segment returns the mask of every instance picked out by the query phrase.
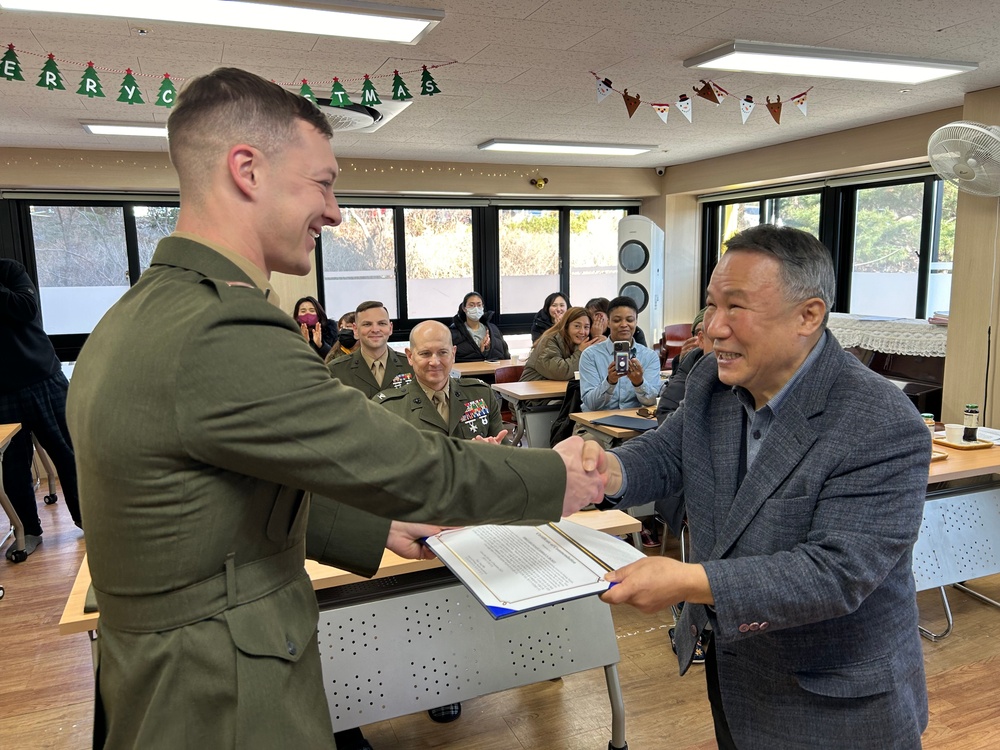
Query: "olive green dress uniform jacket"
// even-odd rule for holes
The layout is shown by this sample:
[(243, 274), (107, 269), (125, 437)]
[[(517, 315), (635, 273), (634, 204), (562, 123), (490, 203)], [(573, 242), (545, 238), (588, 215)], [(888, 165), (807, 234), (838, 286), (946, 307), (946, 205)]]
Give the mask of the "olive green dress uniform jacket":
[(491, 387), (477, 378), (449, 378), (449, 393), (448, 397), (449, 417), (447, 425), (428, 396), (416, 380), (404, 387), (386, 389), (378, 393), (373, 400), (420, 429), (437, 431), (455, 438), (473, 439), (477, 436), (489, 437), (496, 436), (504, 429), (499, 401)]
[(369, 400), (381, 390), (391, 388), (399, 388), (414, 381), (413, 370), (405, 356), (389, 348), (384, 369), (382, 386), (378, 384), (359, 347), (354, 353), (331, 360), (327, 365), (331, 374), (344, 384), (362, 391)]
[[(556, 519), (560, 514), (566, 474), (557, 454), (453, 440), (414, 428), (335, 380), (302, 338), (292, 317), (273, 306), (232, 262), (197, 242), (172, 236), (160, 242), (148, 271), (102, 319), (81, 351), (70, 388), (67, 415), (75, 446), (90, 571), (100, 612), (94, 746), (113, 748), (332, 748), (334, 744), (316, 640), (318, 606), (303, 564), (308, 520), (310, 545), (325, 562), (370, 576), (377, 568), (389, 525), (382, 517), (453, 524), (519, 519)], [(387, 445), (393, 445), (393, 461), (371, 461)], [(309, 491), (337, 499), (314, 497), (310, 516)]]

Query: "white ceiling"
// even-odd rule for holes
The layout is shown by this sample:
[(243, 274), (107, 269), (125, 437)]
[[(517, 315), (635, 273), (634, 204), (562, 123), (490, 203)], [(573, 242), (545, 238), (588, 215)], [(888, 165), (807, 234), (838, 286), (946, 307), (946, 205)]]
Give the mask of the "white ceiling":
[[(281, 83), (308, 79), (319, 97), (328, 94), (331, 77), (352, 78), (453, 61), (458, 63), (432, 71), (442, 94), (419, 97), (419, 72), (404, 76), (415, 100), (405, 111), (374, 133), (336, 133), (333, 146), (340, 157), (432, 161), (522, 163), (525, 155), (478, 151), (477, 144), (495, 138), (657, 144), (660, 150), (634, 157), (531, 156), (531, 163), (639, 167), (676, 164), (789, 141), (962, 104), (965, 93), (1000, 85), (1000, 3), (992, 0), (707, 0), (382, 0), (388, 4), (444, 9), (446, 18), (417, 45), (409, 46), (297, 34), (195, 26), (128, 18), (100, 18), (0, 10), (0, 51), (13, 42), (24, 71), (25, 82), (0, 81), (0, 147), (153, 151), (167, 148), (161, 139), (89, 136), (79, 121), (165, 121), (169, 111), (152, 105), (164, 71), (181, 80), (223, 65), (242, 67)], [(733, 39), (799, 44), (978, 62), (980, 70), (900, 91), (902, 85), (721, 72), (711, 78), (735, 96), (716, 107), (691, 91), (703, 75), (683, 67), (682, 60)], [(599, 105), (591, 69), (644, 101), (630, 120), (620, 95), (613, 93)], [(59, 59), (67, 90), (51, 92), (35, 85), (47, 52)], [(75, 94), (85, 62), (110, 70), (99, 74), (106, 99), (91, 99)], [(125, 67), (137, 71), (146, 105), (129, 106), (115, 101)], [(692, 124), (672, 107), (666, 125), (645, 102), (673, 102), (684, 92), (694, 98)], [(760, 104), (745, 125), (741, 124), (738, 99), (748, 93)], [(779, 94), (785, 103), (780, 126), (772, 120), (763, 103)], [(811, 86), (806, 118), (787, 100)], [(390, 99), (389, 77), (378, 81), (380, 98)]]

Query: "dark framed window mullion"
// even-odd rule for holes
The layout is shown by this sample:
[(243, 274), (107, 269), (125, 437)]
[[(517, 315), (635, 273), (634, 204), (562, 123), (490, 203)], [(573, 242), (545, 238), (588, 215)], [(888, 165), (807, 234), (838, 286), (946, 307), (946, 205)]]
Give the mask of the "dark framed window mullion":
[(407, 296), (407, 281), (405, 239), (406, 232), (404, 210), (403, 206), (394, 206), (393, 211), (393, 219), (396, 287), (397, 301), (397, 308), (399, 312), (399, 319), (407, 330), (411, 327), (409, 319)]
[(569, 295), (571, 267), (570, 256), (571, 221), (569, 208), (564, 207), (559, 209), (558, 216), (558, 266), (559, 286), (561, 293)]
[(316, 238), (314, 254), (314, 262), (316, 285), (315, 296), (324, 310), (328, 310), (325, 296), (325, 275), (323, 261), (323, 255), (322, 236)]
[(849, 312), (852, 288), (854, 247), (857, 212), (857, 187), (838, 187), (834, 197), (837, 241), (834, 247), (834, 263), (837, 285), (837, 290), (834, 311)]
[(483, 295), (486, 309), (495, 311), (493, 322), (500, 326), (502, 331), (507, 332), (503, 325), (504, 317), (500, 310), (499, 228), (499, 208), (495, 206), (486, 206), (478, 209), (481, 219), (474, 237), (474, 255), (474, 259), (478, 261), (478, 266), (474, 265), (474, 277), (478, 292)]
[(701, 253), (701, 261), (702, 275), (700, 287), (700, 307), (704, 307), (706, 303), (707, 286), (718, 260), (718, 253), (721, 242), (721, 224), (722, 204), (712, 204), (706, 203), (701, 205), (701, 225), (704, 229), (702, 234)]
[(127, 256), (127, 263), (130, 287), (137, 282), (141, 273), (141, 269), (139, 255), (137, 226), (134, 211), (134, 203), (124, 203), (122, 212)]
[(931, 263), (936, 256), (939, 239), (939, 231), (942, 206), (940, 180), (928, 176), (924, 181), (921, 222), (921, 235), (919, 251), (915, 318), (920, 319), (926, 318), (930, 279)]

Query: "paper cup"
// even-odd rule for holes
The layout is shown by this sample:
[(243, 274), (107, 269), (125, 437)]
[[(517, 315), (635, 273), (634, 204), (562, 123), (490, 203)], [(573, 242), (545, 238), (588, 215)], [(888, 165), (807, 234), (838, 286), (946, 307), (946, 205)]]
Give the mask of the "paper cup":
[(945, 437), (948, 442), (955, 443), (962, 443), (963, 439), (964, 425), (960, 424), (945, 424)]

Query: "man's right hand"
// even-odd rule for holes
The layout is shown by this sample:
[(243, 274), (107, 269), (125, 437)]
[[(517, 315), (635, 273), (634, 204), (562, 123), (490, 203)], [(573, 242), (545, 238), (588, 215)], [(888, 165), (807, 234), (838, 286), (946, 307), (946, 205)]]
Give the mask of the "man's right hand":
[(565, 464), (567, 476), (562, 515), (568, 516), (591, 504), (596, 504), (604, 498), (607, 467), (607, 456), (601, 445), (594, 441), (584, 441), (580, 436), (573, 436), (558, 443), (554, 448)]

